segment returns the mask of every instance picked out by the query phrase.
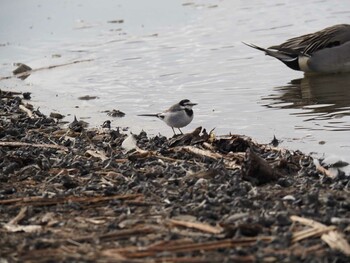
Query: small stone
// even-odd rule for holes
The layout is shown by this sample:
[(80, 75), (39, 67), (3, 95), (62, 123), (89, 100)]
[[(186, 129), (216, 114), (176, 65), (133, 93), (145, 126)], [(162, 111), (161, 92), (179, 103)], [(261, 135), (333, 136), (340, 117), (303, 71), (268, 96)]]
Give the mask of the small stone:
[(31, 93), (29, 92), (24, 92), (22, 95), (24, 99), (29, 100), (31, 99)]
[(283, 197), (282, 200), (287, 201), (294, 201), (297, 199), (293, 196), (291, 195), (287, 195)]

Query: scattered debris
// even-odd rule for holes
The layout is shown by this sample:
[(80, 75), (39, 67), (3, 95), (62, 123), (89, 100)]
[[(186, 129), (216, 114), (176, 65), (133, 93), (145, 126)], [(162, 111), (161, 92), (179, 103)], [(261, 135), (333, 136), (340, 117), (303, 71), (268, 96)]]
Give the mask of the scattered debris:
[(14, 71), (13, 69), (13, 74), (19, 78), (23, 80), (27, 78), (30, 74), (29, 72), (33, 69), (25, 64), (21, 63), (16, 63), (17, 68)]
[(120, 118), (125, 116), (125, 113), (121, 111), (113, 109), (112, 111), (106, 110), (108, 111), (103, 111), (106, 112), (108, 116), (114, 117), (118, 117)]
[(30, 100), (31, 98), (31, 93), (29, 92), (25, 92), (22, 94), (24, 99), (26, 100)]
[(21, 93), (1, 91), (0, 98), (0, 233), (1, 260), (31, 262), (96, 262), (328, 262), (348, 262), (350, 258), (350, 208), (349, 190), (350, 176), (343, 173), (333, 176), (328, 173), (330, 168), (302, 153), (259, 143), (246, 136), (236, 135), (216, 136), (213, 131), (208, 132), (200, 127), (189, 133), (169, 139), (160, 135), (150, 138), (144, 133), (127, 135), (111, 128), (105, 121), (106, 128), (89, 129), (75, 118), (68, 128), (61, 127), (53, 116), (47, 117), (21, 99)]
[(277, 147), (281, 141), (276, 138), (274, 134), (273, 140), (269, 143), (273, 146), (276, 147)]
[(85, 95), (85, 96), (78, 97), (79, 100), (93, 100), (99, 98), (96, 96)]
[(278, 178), (282, 175), (275, 169), (264, 159), (258, 156), (250, 146), (246, 151), (246, 154), (243, 167), (242, 168), (242, 176), (243, 178), (252, 182), (257, 185), (259, 185), (273, 181), (277, 181)]
[(13, 69), (13, 74), (16, 75), (22, 73), (27, 72), (32, 70), (33, 69), (25, 64), (21, 63), (18, 63), (14, 64), (18, 67), (14, 70)]
[(126, 137), (123, 141), (121, 145), (122, 149), (123, 149), (128, 152), (132, 150), (138, 149), (137, 148), (137, 140), (135, 135), (131, 133), (130, 134), (130, 135)]
[(51, 112), (49, 116), (52, 118), (59, 120), (63, 119), (63, 118), (66, 116), (59, 113)]
[(124, 20), (122, 19), (118, 19), (116, 20), (111, 20), (107, 22), (110, 23), (118, 23), (116, 24), (124, 23)]
[(88, 127), (88, 123), (81, 120), (78, 121), (76, 117), (77, 116), (74, 116), (74, 120), (68, 125), (69, 129), (75, 132), (81, 132), (86, 128)]
[(111, 129), (111, 121), (110, 120), (106, 120), (102, 125), (102, 129), (103, 128)]

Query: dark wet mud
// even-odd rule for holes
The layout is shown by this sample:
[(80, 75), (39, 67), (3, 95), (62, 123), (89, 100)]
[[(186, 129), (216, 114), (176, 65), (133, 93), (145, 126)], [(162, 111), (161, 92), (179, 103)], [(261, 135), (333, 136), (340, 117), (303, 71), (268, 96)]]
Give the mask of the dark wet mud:
[(125, 134), (120, 129), (104, 124), (104, 128), (90, 129), (77, 120), (65, 128), (57, 122), (62, 118), (47, 117), (24, 100), (22, 94), (1, 91), (0, 118), (0, 257), (2, 262), (218, 262), (350, 262), (350, 176), (336, 169), (324, 166), (301, 152), (278, 148), (276, 138), (271, 145), (259, 144), (251, 138), (241, 135), (219, 136), (200, 127), (192, 132), (170, 139), (163, 136), (149, 137), (143, 132), (136, 135)]

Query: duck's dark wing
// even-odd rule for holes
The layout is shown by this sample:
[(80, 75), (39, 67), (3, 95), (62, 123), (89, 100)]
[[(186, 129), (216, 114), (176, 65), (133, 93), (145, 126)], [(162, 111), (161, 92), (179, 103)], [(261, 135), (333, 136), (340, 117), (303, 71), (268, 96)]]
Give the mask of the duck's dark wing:
[(295, 53), (301, 53), (305, 55), (311, 55), (315, 52), (322, 49), (329, 48), (336, 46), (339, 46), (349, 41), (350, 41), (350, 25), (346, 24), (341, 24), (323, 29), (314, 33), (303, 35), (298, 37), (292, 38), (281, 44), (269, 47), (269, 49), (277, 50), (282, 52), (291, 53), (292, 51)]

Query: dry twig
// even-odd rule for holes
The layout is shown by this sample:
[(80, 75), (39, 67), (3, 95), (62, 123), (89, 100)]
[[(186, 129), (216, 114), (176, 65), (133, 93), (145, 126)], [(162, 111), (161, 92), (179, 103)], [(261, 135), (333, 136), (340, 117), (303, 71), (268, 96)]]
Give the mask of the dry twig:
[(37, 144), (33, 143), (17, 142), (11, 142), (1, 141), (0, 143), (0, 147), (28, 147), (45, 148), (55, 149), (59, 150), (66, 151), (70, 150), (67, 147), (53, 144)]
[(9, 205), (22, 206), (27, 205), (36, 206), (40, 206), (55, 205), (67, 202), (90, 203), (94, 203), (113, 200), (117, 199), (121, 200), (138, 198), (144, 196), (141, 194), (127, 194), (125, 195), (103, 196), (81, 197), (71, 196), (55, 198), (48, 198), (40, 196), (27, 197), (10, 199), (4, 200), (0, 200), (0, 205)]
[(181, 226), (185, 227), (192, 228), (202, 231), (207, 232), (213, 234), (220, 234), (223, 230), (221, 227), (217, 226), (218, 227), (211, 226), (211, 225), (199, 222), (181, 221), (182, 220), (169, 219), (168, 221), (172, 224), (177, 226)]
[(345, 255), (350, 256), (350, 246), (349, 244), (342, 234), (337, 231), (335, 226), (327, 226), (314, 220), (300, 217), (296, 216), (291, 216), (291, 220), (294, 222), (298, 222), (305, 225), (312, 227), (311, 229), (304, 230), (294, 233), (293, 237), (292, 242), (296, 242), (301, 240), (307, 238), (314, 236), (321, 235), (321, 239), (327, 243), (332, 249), (338, 250), (345, 254)]

